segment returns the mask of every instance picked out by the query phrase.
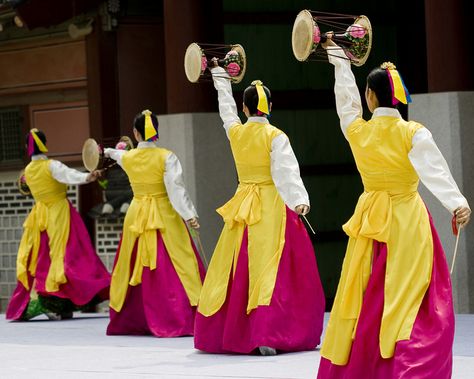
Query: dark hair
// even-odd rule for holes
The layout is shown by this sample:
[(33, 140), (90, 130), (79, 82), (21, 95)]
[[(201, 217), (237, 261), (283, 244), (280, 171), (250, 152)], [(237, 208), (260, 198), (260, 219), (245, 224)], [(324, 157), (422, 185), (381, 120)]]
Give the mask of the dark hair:
[[(250, 115), (255, 115), (259, 112), (257, 111), (258, 101), (258, 97), (257, 90), (255, 85), (250, 85), (244, 90), (243, 97), (243, 102), (247, 107), (249, 110)], [(269, 106), (270, 106), (271, 100), (271, 93), (269, 89), (265, 86), (263, 86), (263, 88), (267, 97), (268, 105)]]
[[(138, 132), (143, 139), (144, 141), (145, 139), (145, 131), (144, 133), (145, 125), (145, 115), (141, 113), (140, 113), (136, 115), (134, 119), (133, 126)], [(157, 116), (155, 113), (151, 113), (151, 118), (153, 125), (157, 132), (157, 138), (158, 136), (158, 125), (159, 125)]]
[[(43, 143), (46, 147), (47, 140), (45, 135), (41, 130), (35, 129), (35, 132), (38, 137)], [(40, 150), (36, 143), (34, 141), (33, 146), (34, 147), (33, 154), (31, 155), (42, 154), (44, 153), (40, 151)], [(28, 149), (29, 140), (31, 133), (31, 132), (30, 132), (26, 135), (25, 142), (27, 147), (27, 151)]]
[(388, 74), (386, 70), (379, 67), (377, 67), (370, 72), (367, 78), (367, 84), (368, 88), (374, 91), (378, 101), (380, 107), (384, 107), (397, 108), (397, 106), (392, 104), (392, 91), (390, 81)]

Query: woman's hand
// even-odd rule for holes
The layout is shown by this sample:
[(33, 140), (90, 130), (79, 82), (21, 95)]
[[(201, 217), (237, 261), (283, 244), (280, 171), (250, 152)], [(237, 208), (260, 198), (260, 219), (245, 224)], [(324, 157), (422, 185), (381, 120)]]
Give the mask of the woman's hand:
[(87, 176), (86, 181), (88, 183), (95, 181), (100, 177), (102, 173), (101, 170), (94, 170)]
[(110, 158), (110, 154), (112, 150), (115, 150), (111, 148), (105, 148), (104, 151), (104, 157), (106, 158)]
[(218, 67), (218, 58), (214, 57), (209, 61), (208, 66), (208, 67), (210, 71), (212, 68)]
[(463, 227), (467, 225), (469, 223), (470, 219), (471, 210), (467, 207), (458, 207), (454, 212), (454, 214), (456, 218), (456, 223)]
[(198, 219), (195, 217), (186, 221), (186, 222), (188, 225), (190, 227), (194, 229), (199, 229), (200, 227), (199, 222), (198, 224)]
[(327, 32), (326, 34), (325, 32), (326, 41), (322, 43), (321, 42), (321, 46), (325, 49), (327, 49), (330, 47), (338, 47), (338, 45), (332, 40), (334, 33), (332, 32)]
[(302, 204), (295, 207), (295, 212), (299, 215), (306, 215), (309, 211), (310, 207), (307, 205)]

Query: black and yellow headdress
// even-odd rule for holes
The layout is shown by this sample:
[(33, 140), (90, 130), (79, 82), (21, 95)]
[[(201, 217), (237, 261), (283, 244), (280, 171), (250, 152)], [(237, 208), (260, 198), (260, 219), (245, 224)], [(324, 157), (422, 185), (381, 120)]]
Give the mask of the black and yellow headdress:
[(31, 129), (29, 134), (28, 137), (28, 142), (27, 151), (29, 156), (33, 155), (35, 151), (35, 145), (37, 146), (40, 152), (44, 153), (48, 152), (48, 149), (38, 136), (37, 133), (39, 130), (35, 128), (34, 128), (32, 129)]
[(262, 81), (258, 80), (254, 80), (251, 84), (251, 85), (256, 87), (258, 98), (257, 111), (261, 112), (262, 114), (269, 115), (270, 113), (269, 108), (269, 104), (267, 96), (265, 91), (263, 85)]
[(158, 125), (155, 126), (152, 119), (152, 112), (148, 109), (141, 112), (145, 117), (144, 128), (144, 137), (143, 135), (144, 140), (149, 141), (154, 141), (159, 138), (158, 137)]

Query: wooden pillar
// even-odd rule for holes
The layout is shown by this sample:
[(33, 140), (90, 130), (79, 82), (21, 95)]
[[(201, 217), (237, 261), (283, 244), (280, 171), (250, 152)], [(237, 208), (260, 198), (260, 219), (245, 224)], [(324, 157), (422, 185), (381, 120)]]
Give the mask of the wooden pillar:
[[(467, 10), (467, 1), (459, 0), (425, 0), (426, 37), (427, 45), (428, 92), (435, 92), (474, 90), (474, 78), (472, 67), (472, 57), (470, 23), (469, 14)], [(406, 43), (417, 43), (416, 35), (412, 38), (408, 38)]]
[(117, 64), (117, 53), (116, 32), (112, 31), (108, 32), (104, 32), (101, 27), (101, 22), (98, 16), (94, 23), (94, 29), (92, 33), (86, 37), (87, 75), (88, 84), (87, 89), (89, 110), (90, 130), (91, 137), (96, 139), (100, 142), (108, 138), (115, 138), (120, 134), (119, 115), (119, 102)]
[(193, 42), (210, 43), (224, 43), (223, 36), (222, 1), (218, 0), (199, 1), (189, 0), (176, 1), (172, 0), (164, 0), (164, 25), (167, 90), (167, 113), (183, 113), (213, 111), (217, 109), (215, 96), (212, 92), (212, 84), (206, 83), (192, 84), (186, 78), (183, 65), (185, 51), (188, 45)]
[(127, 135), (132, 137), (132, 125), (135, 115), (145, 109), (149, 109), (160, 115), (166, 113), (166, 76), (163, 29), (163, 19), (155, 17), (143, 18), (137, 19), (122, 19), (117, 29), (117, 51), (120, 100), (120, 135)]
[[(100, 143), (116, 139), (120, 135), (119, 112), (119, 100), (117, 66), (116, 32), (106, 32), (102, 30), (100, 16), (94, 20), (94, 31), (86, 37), (87, 90), (89, 118), (90, 137), (95, 139)], [(94, 239), (94, 221), (87, 216), (87, 212), (97, 204), (102, 202), (102, 191), (97, 183), (80, 186), (80, 212), (85, 222), (90, 234)]]

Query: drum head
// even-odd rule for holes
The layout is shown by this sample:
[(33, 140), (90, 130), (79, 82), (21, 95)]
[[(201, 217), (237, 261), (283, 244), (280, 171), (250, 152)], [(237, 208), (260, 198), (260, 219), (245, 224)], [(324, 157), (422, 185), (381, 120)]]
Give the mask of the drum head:
[(187, 78), (190, 82), (194, 83), (198, 82), (202, 72), (202, 66), (201, 68), (202, 62), (203, 52), (199, 45), (195, 43), (191, 43), (188, 47), (185, 54), (184, 61), (184, 65), (185, 73)]
[(100, 157), (100, 151), (99, 147), (97, 143), (93, 138), (88, 138), (84, 143), (82, 150), (82, 158), (84, 166), (89, 172), (91, 172), (97, 169), (99, 165)]
[(293, 26), (292, 35), (292, 47), (294, 55), (298, 61), (306, 61), (310, 55), (314, 51), (313, 40), (313, 34), (316, 24), (313, 18), (311, 13), (307, 10), (302, 10), (297, 16)]
[(231, 78), (231, 79), (233, 83), (240, 83), (245, 75), (246, 69), (246, 56), (244, 48), (239, 44), (235, 44), (231, 46), (231, 50), (236, 51), (239, 55), (241, 59), (240, 62), (242, 63), (240, 64), (241, 68), (239, 74)]
[[(355, 66), (362, 66), (367, 60), (369, 56), (371, 50), (372, 42), (372, 31), (371, 24), (369, 20), (366, 16), (360, 15), (362, 16), (357, 17), (353, 25), (355, 24), (361, 27), (365, 30), (365, 35), (360, 37), (356, 39), (352, 38), (353, 45), (345, 50), (344, 48), (345, 53), (351, 61)], [(357, 35), (357, 29), (361, 29), (352, 27), (352, 29), (356, 31)], [(351, 25), (348, 30), (348, 33), (350, 33)]]
[(27, 184), (25, 174), (25, 170), (23, 169), (19, 174), (17, 181), (17, 186), (20, 193), (25, 196), (30, 196), (31, 194), (31, 192)]

